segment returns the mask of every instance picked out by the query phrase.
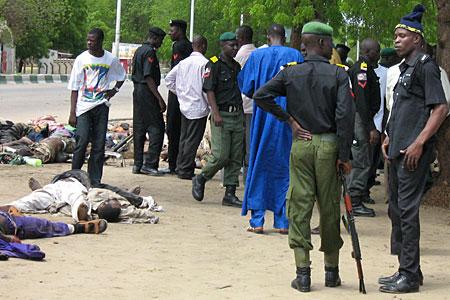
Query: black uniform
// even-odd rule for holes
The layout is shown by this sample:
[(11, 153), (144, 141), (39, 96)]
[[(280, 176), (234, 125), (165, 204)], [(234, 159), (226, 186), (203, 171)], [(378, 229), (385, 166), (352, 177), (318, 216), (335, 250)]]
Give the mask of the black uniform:
[(352, 171), (348, 178), (348, 186), (350, 195), (354, 206), (361, 206), (363, 200), (369, 197), (369, 188), (368, 183), (370, 175), (372, 163), (372, 149), (369, 142), (370, 138), (369, 132), (376, 129), (373, 118), (380, 108), (380, 88), (378, 78), (373, 68), (363, 56), (361, 59), (357, 61), (349, 71), (349, 74), (355, 99), (356, 110), (354, 134), (354, 141), (352, 147)]
[[(168, 150), (168, 154), (169, 168), (171, 172), (175, 172), (176, 168), (176, 163), (179, 150), (179, 145), (181, 129), (181, 114), (177, 97), (175, 94), (169, 91), (168, 99), (167, 116), (167, 122)], [(186, 39), (181, 39), (183, 40), (173, 42), (172, 49), (171, 68), (175, 67), (180, 61), (188, 57), (193, 51), (191, 42)]]
[[(134, 84), (133, 99), (133, 118), (134, 150), (134, 163), (135, 167), (142, 167), (143, 165), (149, 168), (157, 169), (159, 164), (159, 157), (163, 145), (164, 133), (164, 124), (163, 115), (158, 100), (148, 87), (145, 79), (148, 75), (154, 80), (157, 86), (159, 86), (161, 77), (158, 58), (157, 58), (155, 49), (147, 42), (137, 49), (133, 58), (133, 65), (132, 80)], [(148, 133), (150, 141), (147, 155), (144, 160), (143, 154), (146, 133)]]
[(445, 96), (440, 78), (440, 70), (436, 63), (426, 54), (419, 54), (409, 62), (403, 62), (400, 66), (401, 75), (394, 89), (394, 100), (390, 118), (387, 128), (387, 132), (389, 139), (389, 148), (388, 155), (390, 160), (389, 181), (389, 214), (392, 223), (391, 246), (391, 253), (398, 255), (400, 264), (399, 271), (413, 281), (418, 282), (420, 260), (419, 253), (420, 226), (419, 221), (419, 207), (426, 181), (425, 177), (432, 159), (432, 155), (435, 138), (430, 139), (423, 147), (423, 153), (420, 159), (416, 170), (410, 172), (404, 165), (404, 155), (399, 152), (405, 149), (414, 142), (425, 126), (429, 118), (431, 110), (435, 105), (446, 103)]

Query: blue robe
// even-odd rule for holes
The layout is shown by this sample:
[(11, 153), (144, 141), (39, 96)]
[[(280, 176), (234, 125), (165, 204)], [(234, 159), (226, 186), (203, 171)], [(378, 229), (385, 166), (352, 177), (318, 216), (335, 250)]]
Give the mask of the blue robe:
[[(242, 215), (246, 215), (249, 210), (270, 210), (277, 214), (281, 213), (286, 201), (285, 197), (289, 186), (289, 159), (292, 140), (292, 134), (288, 123), (280, 121), (270, 114), (265, 112), (254, 104), (253, 109), (252, 125), (250, 135), (250, 150), (249, 163), (242, 209)], [(272, 47), (258, 49), (253, 52), (244, 66), (238, 77), (238, 82), (242, 93), (251, 97), (255, 91), (271, 79), (280, 71), (280, 67), (291, 62), (303, 62), (303, 58), (300, 52), (292, 48), (281, 46), (270, 46)], [(286, 97), (279, 97), (274, 100), (284, 109), (286, 109)]]

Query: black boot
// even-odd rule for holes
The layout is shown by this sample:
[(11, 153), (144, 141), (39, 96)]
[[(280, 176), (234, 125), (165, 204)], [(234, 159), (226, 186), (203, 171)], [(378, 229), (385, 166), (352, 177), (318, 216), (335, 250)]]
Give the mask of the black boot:
[(362, 202), (362, 200), (354, 202), (352, 197), (352, 207), (353, 215), (355, 216), (374, 217), (375, 217), (375, 211), (372, 209), (365, 206)]
[(232, 185), (227, 185), (226, 188), (225, 194), (222, 203), (222, 205), (227, 206), (240, 207), (238, 208), (242, 207), (242, 203), (235, 194), (236, 188), (236, 186)]
[(379, 289), (381, 292), (398, 294), (403, 293), (410, 293), (419, 292), (419, 281), (415, 281), (411, 280), (406, 276), (405, 275), (400, 273), (396, 281), (393, 283), (386, 285), (382, 285)]
[(204, 197), (204, 192), (206, 180), (206, 178), (202, 175), (201, 174), (196, 176), (192, 179), (192, 196), (198, 201), (202, 201)]
[(341, 285), (341, 280), (339, 276), (339, 271), (338, 267), (325, 267), (325, 286), (328, 287), (336, 287)]
[(310, 267), (297, 267), (297, 268), (296, 272), (297, 276), (291, 283), (291, 287), (301, 292), (310, 292), (311, 280), (311, 279), (310, 275), (311, 271)]

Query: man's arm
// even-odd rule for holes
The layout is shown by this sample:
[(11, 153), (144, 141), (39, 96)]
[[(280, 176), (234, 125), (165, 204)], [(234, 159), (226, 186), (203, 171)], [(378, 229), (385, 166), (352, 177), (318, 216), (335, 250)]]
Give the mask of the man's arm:
[(154, 80), (151, 76), (146, 76), (145, 79), (147, 85), (151, 92), (157, 99), (159, 103), (161, 110), (161, 112), (164, 112), (166, 109), (166, 105), (162, 97), (159, 92), (156, 84)]
[(355, 107), (350, 88), (348, 75), (344, 71), (339, 69), (338, 74), (338, 86), (336, 108), (335, 114), (336, 130), (338, 141), (338, 163), (337, 161), (338, 168), (342, 167), (345, 174), (349, 174), (351, 170), (351, 166), (349, 162), (354, 129), (355, 115)]
[(253, 99), (258, 106), (265, 111), (270, 113), (282, 121), (288, 121), (291, 116), (285, 111), (275, 102), (275, 98), (279, 96), (286, 96), (285, 75), (285, 70), (280, 72), (272, 79), (263, 86), (257, 90), (253, 96)]
[(176, 94), (176, 80), (177, 72), (179, 68), (179, 65), (177, 65), (167, 74), (164, 80), (167, 87), (172, 93)]
[(209, 105), (210, 105), (213, 116), (213, 119), (215, 126), (220, 127), (223, 125), (223, 120), (220, 114), (216, 101), (216, 99), (214, 91), (210, 90), (209, 90), (205, 93), (207, 94), (207, 98)]
[(105, 97), (108, 101), (109, 100), (116, 94), (117, 94), (122, 85), (123, 85), (124, 81), (116, 81), (116, 82), (115, 86), (111, 89), (106, 91), (105, 93)]
[(77, 124), (76, 117), (76, 109), (78, 97), (78, 90), (72, 90), (71, 93), (71, 104), (69, 118), (68, 122), (70, 126), (76, 127), (76, 122)]

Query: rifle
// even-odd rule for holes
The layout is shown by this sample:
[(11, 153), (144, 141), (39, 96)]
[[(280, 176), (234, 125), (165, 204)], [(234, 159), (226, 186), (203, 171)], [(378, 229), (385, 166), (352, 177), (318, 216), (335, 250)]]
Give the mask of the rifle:
[(363, 271), (361, 261), (361, 253), (360, 246), (355, 224), (355, 219), (352, 210), (351, 198), (348, 192), (345, 177), (343, 173), (342, 169), (339, 169), (339, 176), (343, 186), (343, 194), (346, 211), (346, 214), (342, 216), (342, 220), (348, 233), (350, 234), (351, 238), (353, 251), (352, 252), (352, 257), (355, 259), (356, 263), (359, 281), (359, 292), (365, 294), (366, 292), (364, 281)]

